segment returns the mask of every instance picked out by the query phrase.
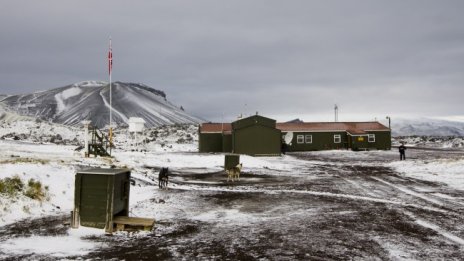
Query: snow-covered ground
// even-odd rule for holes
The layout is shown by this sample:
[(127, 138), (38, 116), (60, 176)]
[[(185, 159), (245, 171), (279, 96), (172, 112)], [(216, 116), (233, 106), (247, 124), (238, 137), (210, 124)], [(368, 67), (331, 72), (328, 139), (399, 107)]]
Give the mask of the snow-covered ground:
[(464, 190), (464, 157), (460, 157), (462, 158), (425, 160), (417, 159), (413, 160), (392, 162), (385, 165), (391, 167), (404, 176), (416, 179), (446, 184), (446, 185), (459, 190)]
[[(246, 241), (250, 246), (248, 257), (285, 259), (282, 253), (273, 252), (280, 247), (286, 248), (290, 259), (306, 258), (296, 254), (303, 250), (290, 251), (287, 246), (299, 241), (313, 244), (317, 248), (324, 249), (322, 242), (331, 241), (330, 233), (347, 233), (339, 227), (351, 223), (347, 218), (359, 218), (355, 213), (371, 216), (360, 210), (366, 207), (372, 211), (398, 211), (390, 221), (378, 225), (387, 227), (400, 220), (410, 226), (413, 222), (421, 232), (433, 228), (436, 234), (425, 233), (426, 240), (438, 240), (441, 245), (449, 240), (459, 248), (463, 248), (464, 228), (432, 217), (461, 211), (454, 205), (464, 206), (464, 152), (435, 156), (435, 151), (407, 150), (408, 161), (399, 161), (396, 150), (363, 152), (341, 151), (330, 151), (298, 153), (277, 157), (252, 157), (242, 155), (240, 159), (244, 166), (242, 180), (233, 185), (226, 182), (223, 174), (224, 154), (197, 154), (198, 131), (195, 126), (174, 126), (152, 129), (139, 138), (144, 143), (137, 147), (131, 146), (126, 130), (116, 132), (116, 147), (111, 158), (83, 158), (81, 152), (73, 150), (82, 142), (82, 129), (31, 121), (19, 121), (1, 124), (0, 134), (0, 179), (18, 176), (26, 183), (31, 179), (37, 180), (47, 187), (47, 198), (42, 201), (32, 199), (20, 193), (12, 197), (0, 195), (0, 236), (0, 258), (28, 256), (33, 259), (86, 258), (114, 258), (106, 252), (115, 252), (115, 246), (130, 245), (137, 249), (138, 241), (165, 246), (161, 252), (174, 259), (181, 258), (218, 259), (238, 255), (231, 249), (220, 250), (208, 256), (208, 247), (228, 239), (236, 241), (236, 248), (246, 248)], [(74, 193), (74, 175), (78, 170), (89, 167), (129, 167), (137, 184), (131, 187), (130, 216), (154, 217), (159, 223), (155, 232), (130, 234), (119, 232), (111, 239), (106, 239), (102, 230), (88, 228), (70, 229), (61, 225), (44, 227), (34, 232), (6, 236), (24, 223), (60, 216), (68, 217), (73, 207)], [(403, 259), (422, 257), (416, 252), (425, 246), (435, 250), (433, 243), (424, 243), (400, 233), (389, 237), (387, 232), (359, 235), (359, 229), (374, 229), (362, 226), (351, 233), (381, 246), (372, 250), (375, 256)], [(338, 248), (342, 241), (334, 243), (340, 253), (321, 256), (328, 258), (367, 258), (366, 250), (352, 249), (358, 242)], [(169, 190), (158, 190), (157, 185), (157, 169), (168, 166), (173, 174)], [(204, 232), (190, 238), (171, 237), (189, 231), (189, 224)], [(262, 236), (280, 235), (268, 242), (271, 249), (262, 254)], [(39, 137), (51, 137), (59, 134), (62, 140), (77, 142), (52, 143)], [(285, 236), (274, 224), (295, 232), (294, 239)], [(182, 246), (184, 239), (200, 252), (195, 254)], [(339, 225), (329, 225), (328, 230), (318, 231), (332, 219), (340, 221)], [(319, 241), (305, 237), (303, 233), (315, 233), (320, 237)], [(174, 240), (172, 244), (157, 241), (159, 237)], [(449, 256), (438, 251), (433, 257), (441, 258)], [(56, 234), (39, 232), (48, 229), (57, 230)], [(314, 251), (307, 258), (320, 256)], [(316, 222), (318, 228), (311, 228), (311, 222)], [(13, 136), (22, 136), (17, 141)], [(49, 220), (40, 224), (51, 224)]]
[[(60, 125), (33, 121), (19, 121), (3, 123), (0, 134), (3, 138), (0, 142), (0, 179), (17, 176), (26, 183), (30, 179), (38, 180), (48, 188), (47, 195), (47, 200), (41, 201), (35, 200), (21, 194), (11, 197), (1, 196), (0, 201), (0, 227), (24, 220), (59, 214), (69, 214), (73, 207), (74, 193), (74, 176), (77, 170), (87, 167), (109, 167), (113, 165), (132, 168), (132, 175), (136, 180), (154, 183), (155, 172), (146, 169), (167, 166), (173, 171), (212, 172), (222, 171), (225, 156), (218, 154), (202, 154), (194, 153), (197, 149), (196, 126), (183, 126), (158, 128), (148, 131), (143, 139), (147, 139), (138, 146), (131, 145), (131, 140), (126, 130), (118, 131), (115, 138), (116, 143), (119, 148), (113, 151), (114, 159), (98, 158), (84, 158), (81, 153), (74, 150), (82, 141), (83, 133), (82, 129), (68, 127)], [(100, 230), (85, 229), (86, 233), (78, 233), (74, 230), (70, 229), (67, 235), (54, 237), (50, 236), (38, 236), (13, 238), (1, 243), (0, 247), (10, 254), (24, 253), (28, 252), (49, 255), (56, 257), (84, 254), (95, 246), (82, 238), (92, 233), (99, 234)], [(247, 156), (242, 156), (242, 161), (249, 170), (256, 170), (257, 173), (264, 168), (277, 169), (292, 169), (291, 164), (275, 160), (275, 158), (255, 158)], [(154, 186), (134, 186), (131, 190), (131, 206), (139, 206), (139, 202), (144, 202), (151, 198), (164, 198), (163, 192), (156, 190)], [(172, 205), (166, 205), (153, 212), (151, 208), (134, 207), (131, 213), (137, 216), (154, 216), (158, 219), (170, 219), (174, 214), (171, 209)], [(51, 143), (49, 138), (45, 139), (39, 137), (52, 137), (59, 135), (65, 140), (71, 140), (78, 139), (75, 145), (59, 145)], [(57, 248), (49, 248), (50, 245), (60, 246)], [(20, 137), (19, 141), (13, 138)]]

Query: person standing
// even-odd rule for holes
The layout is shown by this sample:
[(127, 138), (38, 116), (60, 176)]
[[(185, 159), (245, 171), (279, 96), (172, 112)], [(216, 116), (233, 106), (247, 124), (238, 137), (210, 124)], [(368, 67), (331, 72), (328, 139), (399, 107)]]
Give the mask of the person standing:
[(404, 160), (406, 159), (405, 156), (405, 152), (407, 148), (404, 145), (404, 143), (401, 143), (400, 147), (399, 145), (400, 160)]
[(285, 140), (282, 140), (281, 145), (281, 152), (284, 156), (286, 153), (288, 148), (286, 143)]

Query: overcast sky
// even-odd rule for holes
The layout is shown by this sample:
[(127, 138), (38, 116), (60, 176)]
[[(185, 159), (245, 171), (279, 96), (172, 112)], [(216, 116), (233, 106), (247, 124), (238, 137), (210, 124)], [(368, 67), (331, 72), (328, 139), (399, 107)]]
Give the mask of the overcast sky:
[(59, 87), (85, 80), (108, 80), (107, 58), (108, 40), (111, 35), (113, 44), (113, 81), (139, 82), (166, 92), (169, 100), (194, 114), (213, 121), (232, 120), (241, 113), (247, 115), (256, 113), (282, 121), (300, 118), (306, 121), (332, 121), (334, 103), (339, 105), (339, 117), (340, 121), (381, 119), (407, 116), (464, 117), (464, 1), (412, 1), (408, 0), (388, 1), (307, 1), (272, 1), (268, 0), (200, 1), (100, 1), (42, 1), (0, 1), (0, 93), (9, 94), (26, 93)]

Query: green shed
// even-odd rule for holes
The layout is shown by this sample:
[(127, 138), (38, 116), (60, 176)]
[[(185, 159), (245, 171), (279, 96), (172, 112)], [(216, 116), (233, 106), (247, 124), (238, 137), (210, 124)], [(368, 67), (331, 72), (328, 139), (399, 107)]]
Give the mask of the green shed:
[(237, 166), (240, 162), (240, 155), (238, 154), (226, 154), (225, 157), (224, 170), (228, 170), (232, 168)]
[(281, 154), (281, 131), (276, 128), (276, 121), (259, 115), (249, 117), (239, 120), (232, 123), (232, 143), (233, 153), (250, 155), (255, 156), (273, 156)]
[(75, 178), (75, 189), (74, 208), (72, 220), (73, 227), (77, 227), (80, 225), (88, 227), (105, 228), (106, 232), (113, 232), (114, 228), (114, 220), (115, 216), (128, 216), (129, 210), (130, 177), (130, 169), (110, 169), (94, 168), (76, 172)]

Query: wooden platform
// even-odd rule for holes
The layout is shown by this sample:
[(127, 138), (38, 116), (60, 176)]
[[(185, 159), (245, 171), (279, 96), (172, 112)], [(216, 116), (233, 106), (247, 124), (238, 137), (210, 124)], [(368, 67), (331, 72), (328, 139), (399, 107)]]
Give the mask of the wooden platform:
[(127, 230), (143, 230), (148, 231), (152, 230), (152, 229), (154, 225), (155, 219), (149, 218), (131, 217), (123, 216), (116, 216), (113, 218), (113, 222), (116, 226), (116, 231)]

